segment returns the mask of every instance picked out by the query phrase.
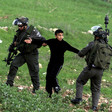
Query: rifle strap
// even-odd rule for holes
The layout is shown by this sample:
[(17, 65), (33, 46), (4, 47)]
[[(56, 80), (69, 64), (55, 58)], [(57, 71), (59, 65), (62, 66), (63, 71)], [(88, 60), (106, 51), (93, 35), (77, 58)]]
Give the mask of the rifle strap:
[(34, 26), (30, 25), (26, 32), (27, 34), (31, 34), (34, 28)]

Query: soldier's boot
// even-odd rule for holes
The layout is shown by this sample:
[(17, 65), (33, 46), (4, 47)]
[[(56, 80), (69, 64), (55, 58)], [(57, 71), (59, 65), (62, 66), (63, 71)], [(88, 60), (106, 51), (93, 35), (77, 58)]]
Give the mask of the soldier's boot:
[(94, 106), (91, 108), (93, 111), (97, 111), (98, 110), (96, 106)]
[(78, 103), (82, 102), (82, 98), (74, 98), (76, 99), (72, 99), (71, 102), (74, 104), (80, 104)]

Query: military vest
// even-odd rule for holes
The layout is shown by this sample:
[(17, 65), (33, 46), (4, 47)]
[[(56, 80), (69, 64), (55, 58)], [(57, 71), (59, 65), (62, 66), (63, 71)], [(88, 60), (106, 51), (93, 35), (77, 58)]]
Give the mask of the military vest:
[(97, 41), (95, 41), (93, 47), (91, 51), (87, 54), (86, 59), (88, 66), (92, 67), (91, 66), (93, 65), (98, 68), (104, 69), (105, 70), (109, 68), (110, 63), (112, 55), (112, 47), (111, 49), (110, 45), (106, 44), (108, 43)]
[(16, 40), (18, 44), (17, 45), (18, 50), (22, 53), (30, 53), (34, 51), (32, 50), (35, 50), (38, 46), (34, 44), (28, 44), (24, 42), (24, 40), (29, 38), (30, 36), (31, 38), (31, 33), (33, 32), (34, 28), (32, 25), (30, 26), (29, 27), (26, 31), (17, 31), (16, 36), (17, 36), (17, 40)]

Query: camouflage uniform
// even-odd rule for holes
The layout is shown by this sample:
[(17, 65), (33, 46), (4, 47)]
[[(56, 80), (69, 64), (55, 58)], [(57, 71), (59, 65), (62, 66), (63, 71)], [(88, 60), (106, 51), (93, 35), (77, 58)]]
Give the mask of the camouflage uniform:
[[(90, 78), (90, 82), (91, 86), (90, 88), (92, 93), (92, 105), (93, 107), (97, 107), (100, 94), (101, 82), (102, 77), (103, 73), (103, 69), (95, 67), (93, 64), (90, 70), (88, 66), (83, 69), (83, 71), (82, 71), (77, 79), (76, 84), (76, 98), (78, 99), (82, 99), (83, 85), (85, 85)], [(94, 42), (90, 42), (87, 46), (88, 47), (83, 48), (78, 54), (81, 58), (82, 57), (86, 55), (90, 52), (93, 47)]]
[[(25, 35), (27, 36), (26, 39), (28, 36), (32, 38), (36, 38), (38, 39), (38, 43), (39, 44), (35, 45), (31, 43), (32, 44), (27, 44), (23, 42), (19, 45), (18, 49), (20, 52), (14, 59), (11, 64), (9, 72), (7, 79), (6, 85), (7, 83), (7, 85), (10, 84), (8, 85), (13, 86), (13, 82), (17, 72), (18, 68), (19, 67), (26, 63), (27, 63), (27, 64), (31, 78), (31, 80), (33, 84), (33, 88), (37, 90), (39, 89), (39, 76), (38, 71), (39, 73), (38, 58), (38, 52), (37, 48), (41, 47), (42, 43), (42, 40), (45, 40), (41, 35), (39, 31), (38, 30), (34, 28), (31, 33), (32, 34)], [(22, 31), (20, 30), (15, 31), (17, 32), (16, 35), (16, 42), (19, 43), (21, 39), (25, 34), (27, 30), (27, 29)], [(28, 31), (27, 33), (29, 33)]]

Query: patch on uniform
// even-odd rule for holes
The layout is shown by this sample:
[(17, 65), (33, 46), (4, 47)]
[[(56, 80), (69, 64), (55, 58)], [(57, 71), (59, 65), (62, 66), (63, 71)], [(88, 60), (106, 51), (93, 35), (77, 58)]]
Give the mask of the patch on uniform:
[(38, 31), (36, 35), (40, 37), (41, 37), (41, 35)]

